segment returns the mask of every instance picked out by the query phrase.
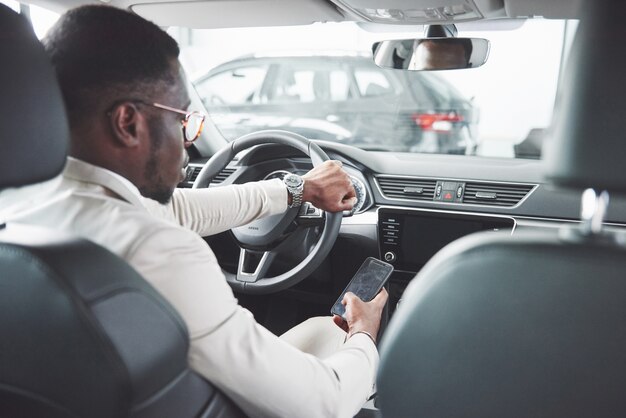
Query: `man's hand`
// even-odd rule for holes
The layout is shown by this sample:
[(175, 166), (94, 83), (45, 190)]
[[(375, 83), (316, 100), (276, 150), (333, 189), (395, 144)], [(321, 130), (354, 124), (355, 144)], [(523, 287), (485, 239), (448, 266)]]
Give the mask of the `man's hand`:
[(354, 188), (350, 179), (346, 172), (341, 168), (342, 164), (340, 161), (327, 161), (322, 164), (314, 168), (302, 177), (305, 180), (303, 194), (303, 200), (311, 203), (318, 208), (330, 212), (338, 212), (346, 210), (351, 210), (356, 202), (356, 196)]
[(379, 330), (382, 311), (387, 301), (388, 297), (387, 291), (383, 288), (374, 299), (369, 302), (363, 302), (358, 296), (348, 291), (344, 296), (342, 302), (345, 306), (345, 320), (341, 317), (337, 315), (333, 316), (333, 322), (349, 334), (349, 336), (357, 332), (362, 331), (366, 332), (375, 340)]

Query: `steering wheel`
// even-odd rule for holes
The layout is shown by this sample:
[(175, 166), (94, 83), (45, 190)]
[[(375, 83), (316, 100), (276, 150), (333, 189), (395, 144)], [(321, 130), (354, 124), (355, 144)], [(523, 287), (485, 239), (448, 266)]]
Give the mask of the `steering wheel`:
[[(234, 290), (250, 294), (265, 294), (280, 291), (296, 284), (312, 273), (328, 255), (338, 235), (343, 213), (330, 213), (322, 211), (304, 202), (300, 208), (289, 208), (286, 212), (256, 220), (250, 223), (231, 230), (236, 240), (240, 253), (236, 275), (223, 270), (228, 282)], [(276, 130), (266, 130), (245, 135), (231, 142), (217, 153), (204, 165), (193, 185), (194, 189), (208, 187), (212, 179), (231, 162), (237, 153), (254, 146), (268, 143), (286, 145), (294, 148), (309, 156), (314, 167), (329, 159), (326, 153), (316, 144), (302, 136), (291, 132)], [(272, 277), (264, 277), (278, 254), (291, 252), (295, 246), (306, 240), (311, 227), (324, 226), (321, 235), (302, 261), (285, 273)]]

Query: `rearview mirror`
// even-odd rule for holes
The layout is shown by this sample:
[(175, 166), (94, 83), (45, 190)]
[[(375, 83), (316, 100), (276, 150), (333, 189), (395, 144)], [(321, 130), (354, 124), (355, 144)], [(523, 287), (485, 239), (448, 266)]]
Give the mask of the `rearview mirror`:
[(477, 38), (457, 38), (448, 37), (444, 38), (437, 38), (390, 40), (378, 42), (373, 45), (374, 61), (380, 68), (403, 69), (416, 71), (431, 70), (446, 70), (472, 68), (477, 68), (485, 63), (489, 54), (490, 44), (488, 40)]

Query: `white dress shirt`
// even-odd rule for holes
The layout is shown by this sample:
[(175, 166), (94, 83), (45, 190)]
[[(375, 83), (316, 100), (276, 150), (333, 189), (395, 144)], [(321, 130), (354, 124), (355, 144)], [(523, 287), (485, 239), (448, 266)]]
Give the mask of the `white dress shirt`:
[(202, 237), (245, 224), (256, 218), (283, 212), (287, 207), (287, 191), (280, 180), (275, 180), (199, 190), (177, 189), (168, 206), (142, 197), (136, 187), (126, 179), (112, 172), (70, 157), (62, 175), (42, 184), (4, 191), (0, 195), (0, 220), (44, 226), (68, 231), (98, 243), (127, 261), (176, 308), (186, 323), (191, 341), (189, 360), (191, 367), (226, 393), (251, 417), (350, 417), (357, 413), (371, 391), (378, 363), (378, 354), (372, 341), (365, 334), (356, 334), (332, 354), (322, 359), (303, 352), (277, 337), (256, 322), (251, 313), (239, 305), (226, 281), (213, 253)]

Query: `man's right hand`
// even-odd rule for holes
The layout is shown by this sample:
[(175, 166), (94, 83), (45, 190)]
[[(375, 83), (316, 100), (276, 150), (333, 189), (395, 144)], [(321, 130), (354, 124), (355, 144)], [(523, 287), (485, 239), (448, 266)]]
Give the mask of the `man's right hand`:
[(346, 171), (342, 169), (342, 162), (334, 160), (329, 160), (314, 168), (301, 177), (305, 180), (303, 194), (303, 200), (311, 203), (317, 208), (335, 213), (345, 210), (351, 210), (357, 200), (354, 188), (351, 180)]
[(362, 331), (368, 334), (375, 340), (379, 330), (382, 311), (387, 301), (388, 297), (387, 291), (383, 288), (374, 299), (369, 302), (364, 302), (358, 296), (348, 291), (344, 296), (342, 303), (345, 307), (345, 321), (342, 317), (335, 315), (332, 320), (350, 336), (358, 332)]

